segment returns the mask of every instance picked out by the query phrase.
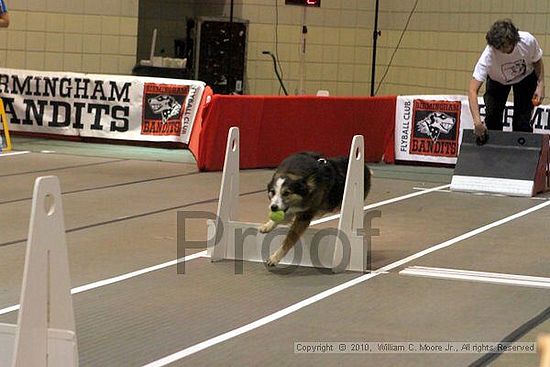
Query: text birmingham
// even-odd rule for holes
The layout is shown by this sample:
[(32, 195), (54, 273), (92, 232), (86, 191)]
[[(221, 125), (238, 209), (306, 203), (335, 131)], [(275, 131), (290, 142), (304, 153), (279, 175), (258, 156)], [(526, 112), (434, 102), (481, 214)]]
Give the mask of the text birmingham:
[[(94, 80), (83, 78), (28, 76), (21, 78), (17, 75), (0, 74), (0, 93), (3, 97), (6, 113), (10, 115), (9, 122), (15, 124), (46, 126), (57, 128), (70, 127), (82, 129), (88, 124), (92, 130), (104, 130), (105, 117), (110, 117), (110, 125), (107, 129), (111, 131), (124, 132), (129, 130), (129, 120), (130, 106), (129, 89), (132, 83), (126, 82), (120, 86), (115, 81)], [(22, 100), (24, 107), (24, 116), (17, 116), (19, 111), (15, 109), (13, 95), (28, 96)], [(62, 98), (67, 100), (51, 100), (52, 98)], [(50, 99), (50, 100), (40, 99), (40, 97)]]

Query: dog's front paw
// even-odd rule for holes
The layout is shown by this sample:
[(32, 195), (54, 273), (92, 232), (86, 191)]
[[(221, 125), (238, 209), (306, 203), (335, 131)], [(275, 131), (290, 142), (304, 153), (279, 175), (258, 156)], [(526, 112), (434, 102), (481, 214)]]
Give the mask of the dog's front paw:
[(266, 233), (270, 232), (276, 227), (276, 223), (273, 220), (269, 220), (269, 221), (261, 225), (260, 225), (258, 229), (260, 233)]
[(281, 260), (283, 256), (283, 255), (279, 248), (276, 252), (269, 256), (270, 257), (266, 260), (266, 264), (271, 267), (277, 266), (278, 264)]
[(279, 263), (280, 259), (279, 259), (273, 254), (266, 260), (266, 264), (270, 267), (275, 267)]

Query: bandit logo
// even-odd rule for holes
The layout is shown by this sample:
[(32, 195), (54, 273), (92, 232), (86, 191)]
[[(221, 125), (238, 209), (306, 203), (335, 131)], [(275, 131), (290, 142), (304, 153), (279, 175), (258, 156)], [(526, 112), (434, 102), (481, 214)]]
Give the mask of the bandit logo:
[(162, 123), (165, 124), (170, 117), (178, 116), (181, 110), (181, 104), (176, 101), (175, 98), (169, 95), (160, 95), (155, 97), (149, 98), (148, 102), (151, 109), (155, 114), (160, 114), (162, 117)]
[(144, 87), (143, 102), (143, 119), (141, 127), (141, 135), (148, 135), (166, 136), (168, 135), (179, 136), (181, 132), (183, 115), (185, 111), (185, 101), (189, 93), (189, 86), (145, 83)]
[(413, 104), (413, 115), (411, 127), (411, 141), (409, 147), (409, 154), (443, 157), (457, 157), (459, 141), (461, 101), (437, 101), (415, 100)]
[(445, 113), (437, 112), (432, 112), (425, 118), (417, 123), (417, 128), (418, 132), (422, 133), (430, 137), (432, 141), (436, 141), (439, 137), (441, 133), (448, 134), (454, 126), (456, 122), (454, 118), (450, 116)]

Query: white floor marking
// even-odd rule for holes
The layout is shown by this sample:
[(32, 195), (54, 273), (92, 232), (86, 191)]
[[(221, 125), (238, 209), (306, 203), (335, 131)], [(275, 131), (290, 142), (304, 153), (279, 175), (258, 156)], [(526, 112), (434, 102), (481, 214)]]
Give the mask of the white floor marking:
[(1, 157), (12, 156), (26, 154), (30, 153), (30, 151), (11, 151), (9, 152), (4, 152), (0, 153), (0, 159)]
[[(71, 294), (75, 294), (90, 290), (129, 279), (138, 276), (168, 267), (176, 265), (178, 260), (173, 260), (168, 262), (118, 276), (77, 287), (71, 290)], [(444, 185), (435, 188), (413, 193), (365, 206), (365, 210), (376, 207), (396, 202), (428, 193), (439, 190), (440, 189), (451, 185)], [(19, 305), (14, 305), (1, 309), (0, 310), (0, 315), (6, 314), (15, 311), (19, 310)], [(202, 257), (206, 257), (206, 250), (186, 257), (185, 256), (184, 261), (188, 261)], [(333, 219), (334, 218), (325, 217), (318, 221), (311, 222), (313, 225)], [(338, 218), (339, 214), (334, 217)]]
[(253, 322), (215, 337), (189, 347), (180, 351), (148, 364), (142, 367), (162, 367), (203, 350), (258, 328), (295, 312), (314, 303), (369, 279), (381, 274), (379, 273), (369, 273), (361, 276), (340, 285), (327, 290), (283, 309)]
[(372, 273), (362, 275), (349, 281), (324, 291), (267, 316), (238, 328), (222, 334), (189, 347), (143, 366), (144, 367), (162, 367), (203, 350), (248, 332), (293, 313), (303, 308), (351, 287), (366, 281), (388, 271), (392, 270), (416, 259), (438, 250), (442, 249), (501, 225), (522, 217), (550, 205), (550, 200), (481, 227), (439, 244), (433, 246), (415, 254), (385, 266)]
[[(424, 187), (414, 187), (411, 189), (419, 191), (423, 191), (428, 190)], [(444, 188), (437, 191), (442, 192), (448, 193), (453, 192), (448, 188)]]
[[(88, 284), (71, 289), (71, 294), (76, 294), (80, 293), (104, 286), (123, 281), (135, 277), (155, 271), (165, 268), (177, 265), (178, 262), (184, 262), (207, 256), (205, 250), (200, 252), (196, 253), (177, 260), (174, 260), (146, 268), (135, 271), (99, 281)], [(0, 315), (6, 314), (20, 309), (20, 305), (14, 305), (1, 309), (0, 310)]]
[[(470, 192), (468, 193), (472, 195), (483, 196), (504, 197), (510, 197), (510, 196), (502, 194), (493, 193), (481, 192)], [(530, 199), (534, 200), (538, 200), (545, 201), (549, 199), (545, 197), (541, 197), (535, 196), (534, 197), (530, 197)], [(422, 187), (413, 187), (413, 190), (423, 191), (430, 190)], [(451, 193), (453, 192), (453, 191), (449, 189), (441, 189), (436, 191), (440, 192)], [(460, 192), (463, 193), (467, 193), (465, 192)]]
[(550, 205), (550, 201), (546, 201), (523, 211), (517, 213), (481, 227), (444, 242), (426, 249), (403, 259), (378, 269), (380, 271), (388, 271), (431, 253), (452, 245), (456, 243), (475, 236), (479, 234), (529, 214)]
[(470, 281), (497, 284), (538, 288), (550, 288), (550, 278), (500, 273), (472, 271), (456, 269), (440, 268), (416, 266), (411, 266), (399, 272), (400, 275), (404, 275), (433, 278)]
[[(364, 206), (363, 210), (368, 210), (385, 205), (401, 201), (429, 193), (434, 192), (440, 191), (451, 186), (449, 184), (444, 185), (432, 188), (424, 189), (421, 191), (415, 192), (401, 196), (368, 205)], [(333, 214), (335, 215), (328, 216), (312, 221), (312, 225), (314, 225), (326, 222), (340, 218), (340, 214)]]

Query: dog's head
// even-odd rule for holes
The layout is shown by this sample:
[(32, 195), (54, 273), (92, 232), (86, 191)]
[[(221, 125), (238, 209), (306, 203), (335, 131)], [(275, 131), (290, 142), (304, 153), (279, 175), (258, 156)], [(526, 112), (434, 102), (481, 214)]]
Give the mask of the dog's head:
[(270, 211), (284, 211), (285, 213), (292, 214), (305, 210), (304, 206), (306, 197), (309, 193), (309, 189), (306, 180), (299, 178), (294, 178), (287, 176), (275, 175), (268, 184), (268, 195), (270, 202)]

